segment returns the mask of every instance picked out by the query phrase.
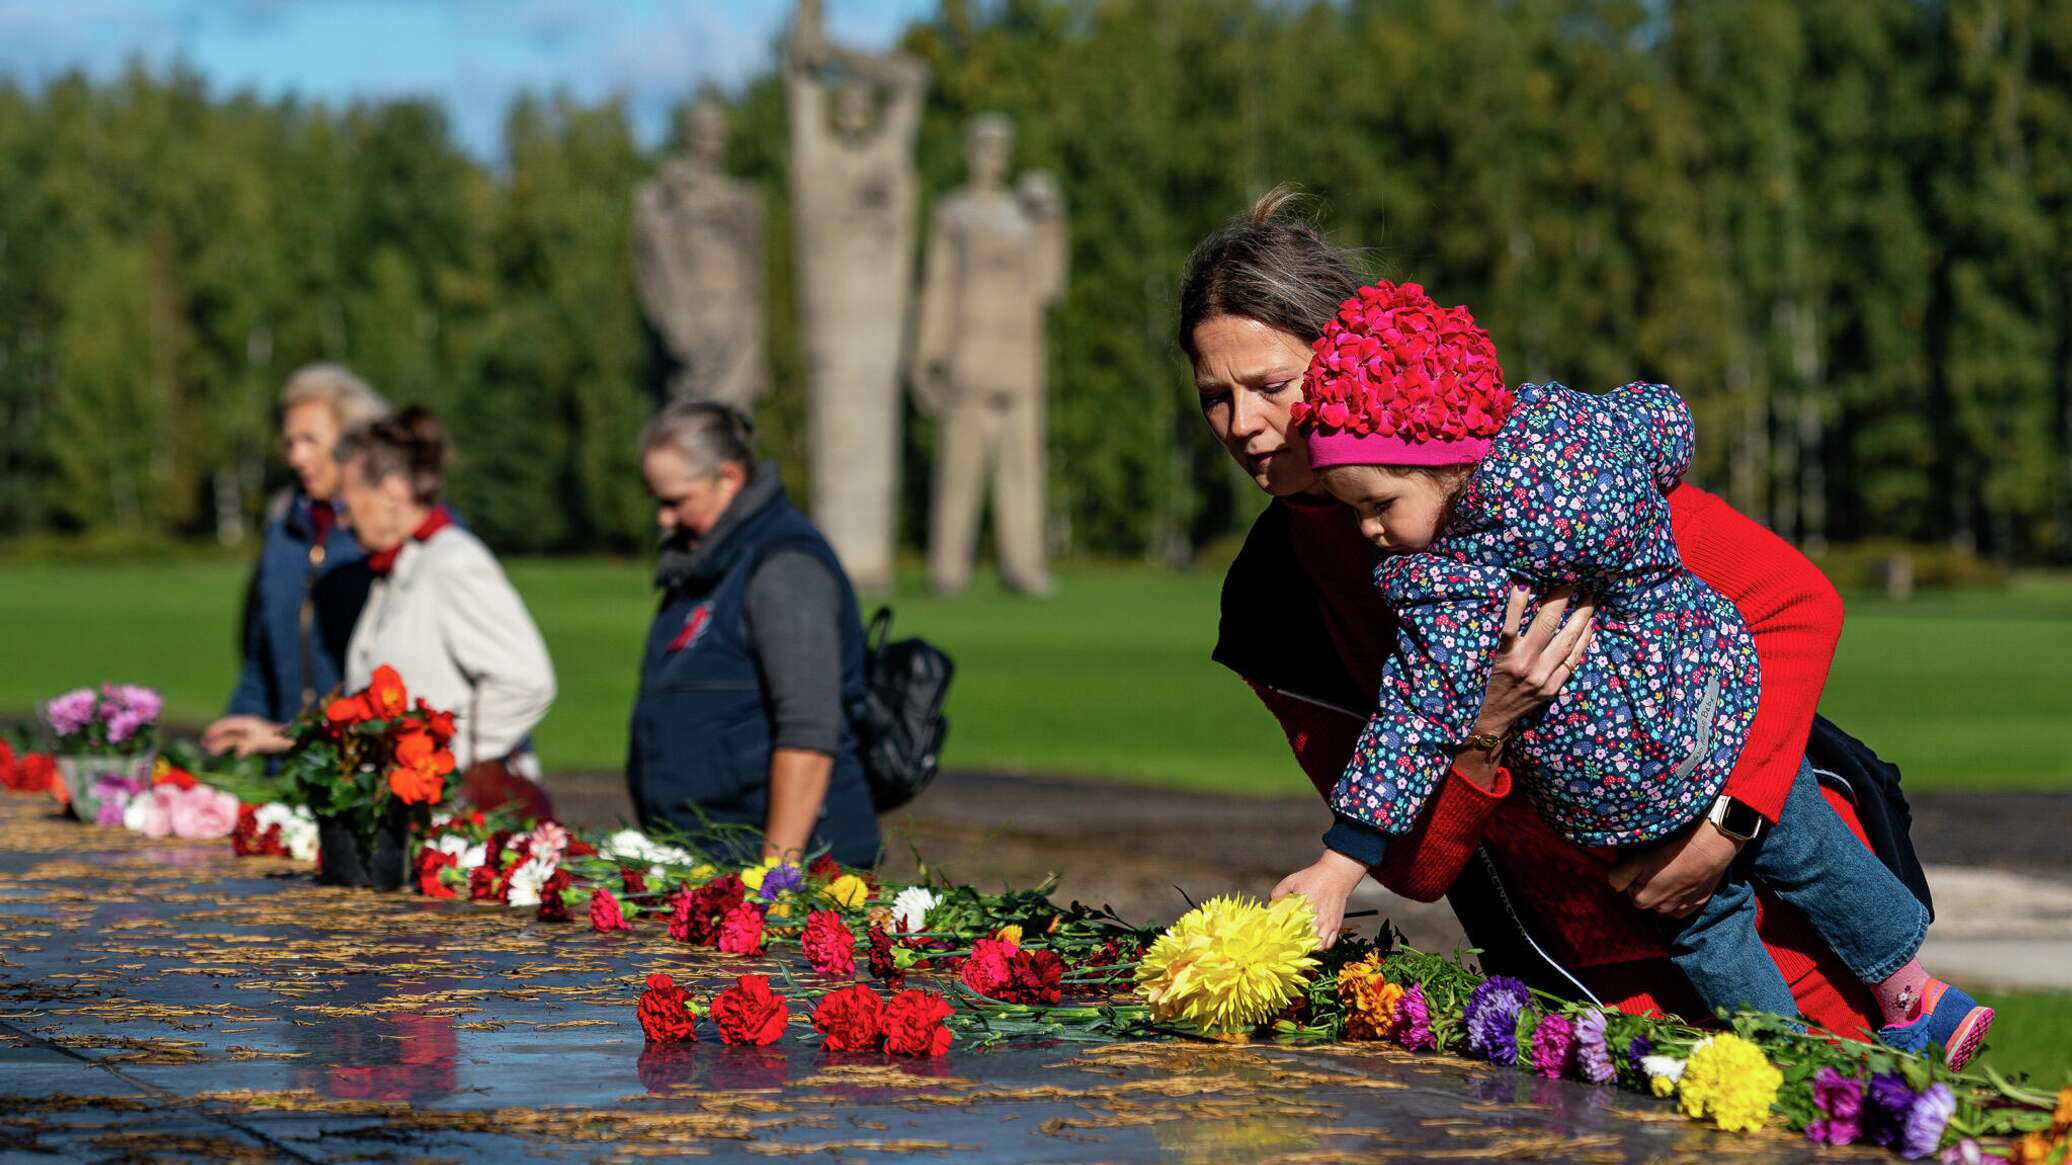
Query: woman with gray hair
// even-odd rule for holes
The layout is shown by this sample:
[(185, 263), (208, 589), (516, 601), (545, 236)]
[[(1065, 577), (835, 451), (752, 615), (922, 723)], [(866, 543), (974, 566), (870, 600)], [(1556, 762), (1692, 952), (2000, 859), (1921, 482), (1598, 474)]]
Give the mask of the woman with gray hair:
[(753, 460), (750, 423), (732, 408), (708, 401), (671, 404), (650, 422), (640, 440), (641, 464), (663, 537), (655, 582), (664, 593), (647, 639), (632, 720), (627, 779), (642, 827), (666, 823), (709, 842), (727, 843), (711, 826), (744, 826), (761, 833), (761, 856), (794, 859), (823, 849), (848, 866), (871, 866), (879, 856), (879, 832), (851, 715), (863, 696), (865, 639), (851, 583), (825, 538), (785, 497), (775, 465)]
[(242, 628), (243, 666), (224, 715), (206, 728), (202, 740), (209, 751), (264, 752), (279, 737), (279, 727), (340, 682), (342, 655), (370, 588), (361, 546), (344, 522), (339, 504), (340, 470), (334, 451), (342, 432), (386, 416), (390, 406), (366, 382), (338, 364), (320, 363), (303, 366), (289, 377), (280, 395), (283, 452), (298, 481), (296, 487), (283, 493), (271, 508), (260, 555), (247, 588)]

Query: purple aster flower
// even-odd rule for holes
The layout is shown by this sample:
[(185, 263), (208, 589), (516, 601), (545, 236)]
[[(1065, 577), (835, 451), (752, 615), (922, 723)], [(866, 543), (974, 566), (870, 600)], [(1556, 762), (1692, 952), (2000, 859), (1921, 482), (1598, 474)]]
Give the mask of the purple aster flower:
[(89, 689), (78, 689), (50, 700), (45, 706), (45, 715), (53, 730), (61, 737), (80, 733), (95, 717), (97, 695)]
[(1915, 1093), (1898, 1072), (1874, 1075), (1867, 1091), (1869, 1104), (1861, 1114), (1862, 1140), (1883, 1147), (1893, 1147), (1898, 1143), (1917, 1098)]
[(1954, 1112), (1956, 1103), (1953, 1091), (1945, 1084), (1939, 1082), (1932, 1084), (1918, 1096), (1907, 1115), (1901, 1129), (1897, 1150), (1902, 1158), (1913, 1159), (1927, 1157), (1935, 1151)]
[(1469, 1051), (1497, 1064), (1512, 1065), (1517, 1059), (1516, 1030), (1517, 1018), (1529, 1001), (1529, 993), (1520, 980), (1496, 975), (1476, 987), (1463, 1011)]
[(1557, 1079), (1564, 1075), (1576, 1044), (1574, 1025), (1567, 1017), (1560, 1015), (1547, 1015), (1534, 1029), (1531, 1040), (1531, 1063), (1535, 1074), (1550, 1079)]
[(804, 875), (798, 867), (787, 863), (779, 865), (771, 869), (765, 874), (760, 893), (764, 899), (774, 901), (779, 894), (786, 891), (797, 891), (804, 883)]
[(1429, 1006), (1420, 984), (1413, 982), (1406, 989), (1398, 1005), (1396, 1039), (1403, 1048), (1412, 1051), (1428, 1051), (1436, 1049), (1436, 1041), (1430, 1025)]
[(1627, 1059), (1630, 1073), (1645, 1080), (1646, 1073), (1642, 1061), (1654, 1052), (1652, 1044), (1644, 1035), (1635, 1035), (1629, 1043), (1627, 1050)]
[(1600, 1086), (1612, 1083), (1616, 1075), (1607, 1041), (1607, 1018), (1601, 1011), (1591, 1008), (1575, 1023), (1576, 1051), (1579, 1074), (1585, 1081)]
[[(1977, 1140), (1967, 1137), (1960, 1140), (1943, 1151), (1939, 1159), (1939, 1165), (1983, 1165), (1988, 1160), (1982, 1147)], [(1990, 1159), (1996, 1162), (2003, 1160), (1996, 1156)]]
[(1863, 1100), (1863, 1084), (1853, 1076), (1844, 1076), (1830, 1066), (1821, 1068), (1813, 1080), (1812, 1096), (1815, 1109), (1822, 1115), (1808, 1124), (1806, 1133), (1809, 1140), (1822, 1144), (1844, 1146), (1854, 1143), (1862, 1136), (1861, 1111)]

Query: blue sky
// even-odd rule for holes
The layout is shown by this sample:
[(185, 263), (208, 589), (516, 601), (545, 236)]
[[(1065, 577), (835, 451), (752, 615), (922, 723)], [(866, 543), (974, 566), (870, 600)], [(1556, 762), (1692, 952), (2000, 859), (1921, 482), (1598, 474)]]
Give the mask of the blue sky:
[[(485, 159), (496, 152), (503, 108), (516, 92), (564, 90), (587, 101), (623, 93), (644, 143), (664, 137), (669, 109), (703, 82), (730, 87), (770, 64), (771, 45), (789, 16), (789, 0), (0, 0), (0, 75), (31, 88), (73, 67), (106, 78), (135, 58), (160, 68), (179, 60), (202, 73), (218, 94), (250, 89), (269, 97), (290, 94), (330, 103), (394, 96), (432, 97), (446, 105), (462, 143)], [(830, 34), (863, 47), (887, 46), (910, 21), (933, 10), (935, 0), (827, 0)]]

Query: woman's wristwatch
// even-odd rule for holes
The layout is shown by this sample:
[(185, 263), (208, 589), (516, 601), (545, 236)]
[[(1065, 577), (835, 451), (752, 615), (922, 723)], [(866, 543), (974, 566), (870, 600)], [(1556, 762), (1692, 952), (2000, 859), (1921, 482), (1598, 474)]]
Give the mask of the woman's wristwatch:
[(1506, 734), (1498, 733), (1477, 732), (1469, 736), (1460, 747), (1459, 752), (1482, 752), (1493, 767), (1499, 763), (1506, 741)]
[(1763, 834), (1768, 823), (1755, 809), (1723, 793), (1715, 801), (1706, 819), (1724, 835), (1739, 842), (1750, 842)]

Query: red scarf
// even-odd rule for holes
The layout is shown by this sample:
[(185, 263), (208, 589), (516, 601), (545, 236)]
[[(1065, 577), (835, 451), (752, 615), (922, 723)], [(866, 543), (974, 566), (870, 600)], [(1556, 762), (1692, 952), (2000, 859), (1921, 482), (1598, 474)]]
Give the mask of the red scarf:
[(368, 567), (376, 578), (387, 577), (392, 571), (404, 545), (411, 541), (424, 542), (443, 529), (453, 524), (451, 518), (443, 504), (435, 507), (405, 541), (387, 549), (369, 554), (367, 558)]
[(336, 525), (336, 509), (331, 501), (311, 501), (310, 508), (311, 525), (313, 532), (312, 545), (320, 546), (326, 543), (329, 534)]

